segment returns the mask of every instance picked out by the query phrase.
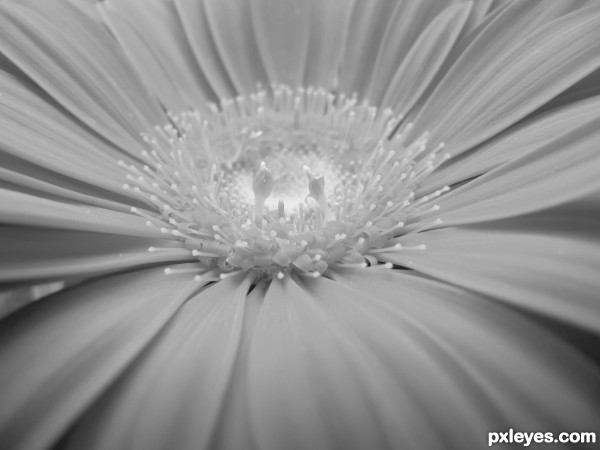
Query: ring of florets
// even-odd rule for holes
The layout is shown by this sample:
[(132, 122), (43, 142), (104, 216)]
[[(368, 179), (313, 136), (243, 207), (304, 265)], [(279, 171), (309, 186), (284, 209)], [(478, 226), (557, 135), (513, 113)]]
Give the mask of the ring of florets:
[[(389, 110), (380, 111), (351, 97), (331, 94), (322, 89), (275, 86), (269, 92), (261, 90), (255, 94), (211, 105), (204, 111), (192, 111), (170, 116), (170, 123), (143, 135), (149, 148), (140, 154), (143, 164), (118, 162), (127, 173), (124, 188), (134, 192), (149, 208), (132, 208), (133, 212), (145, 218), (148, 226), (154, 227), (189, 250), (192, 267), (168, 268), (166, 272), (198, 270), (198, 279), (216, 279), (251, 270), (281, 278), (292, 271), (302, 276), (318, 277), (332, 266), (359, 267), (392, 266), (380, 259), (386, 252), (424, 252), (424, 246), (406, 247), (399, 242), (399, 236), (419, 231), (419, 218), (439, 208), (431, 201), (448, 191), (448, 186), (418, 198), (415, 193), (419, 183), (448, 158), (441, 144), (432, 150), (427, 147), (428, 134), (424, 134), (407, 145), (404, 138), (411, 127), (404, 124), (402, 133), (397, 131), (403, 121)], [(149, 251), (170, 251), (166, 248), (150, 247)]]

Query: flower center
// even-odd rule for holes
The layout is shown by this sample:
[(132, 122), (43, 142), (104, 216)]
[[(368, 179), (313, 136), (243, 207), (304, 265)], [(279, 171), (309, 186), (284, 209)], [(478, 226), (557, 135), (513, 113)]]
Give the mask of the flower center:
[(355, 98), (332, 94), (322, 89), (275, 86), (272, 90), (221, 102), (219, 106), (210, 105), (205, 113), (191, 111), (170, 117), (171, 123), (143, 136), (150, 148), (142, 153), (143, 165), (119, 163), (127, 172), (129, 183), (123, 186), (137, 193), (149, 206), (148, 210), (132, 209), (135, 213), (146, 218), (148, 226), (156, 226), (188, 249), (195, 266), (182, 269), (167, 268), (167, 274), (177, 270), (198, 270), (200, 279), (251, 270), (282, 278), (291, 271), (307, 276), (319, 276), (332, 266), (379, 266), (378, 254), (397, 251), (423, 251), (422, 247), (410, 249), (398, 244), (397, 237), (414, 231), (420, 216), (437, 208), (430, 201), (446, 192), (448, 187), (416, 199), (415, 190), (419, 183), (448, 157), (440, 154), (443, 145), (428, 150), (426, 134), (406, 146), (402, 134), (393, 133), (402, 121), (389, 110), (380, 111), (366, 104), (358, 104)]

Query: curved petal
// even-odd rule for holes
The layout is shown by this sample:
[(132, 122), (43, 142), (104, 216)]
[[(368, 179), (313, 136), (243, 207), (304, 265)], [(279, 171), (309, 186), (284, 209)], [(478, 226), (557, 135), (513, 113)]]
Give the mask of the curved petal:
[[(355, 1), (350, 21), (348, 38), (344, 50), (340, 72), (340, 90), (344, 93), (359, 93), (364, 97), (367, 91), (377, 55), (395, 7), (401, 10), (403, 2), (396, 2), (388, 0), (375, 0), (373, 1)], [(417, 2), (413, 2), (413, 6), (418, 8)]]
[(473, 2), (472, 6), (467, 22), (463, 28), (459, 41), (466, 37), (468, 35), (482, 23), (488, 15), (492, 12), (492, 8), (493, 0), (482, 0)]
[(91, 20), (100, 21), (101, 19), (98, 14), (97, 6), (98, 0), (67, 0), (74, 6), (90, 17)]
[[(192, 291), (185, 278), (180, 276), (167, 277), (159, 271), (151, 270), (103, 279), (55, 294), (31, 305), (3, 320), (0, 329), (0, 430), (4, 447), (16, 450), (41, 450), (57, 439), (106, 387), (118, 376), (161, 330)], [(192, 289), (197, 289), (198, 283), (192, 282)]]
[(381, 106), (393, 109), (396, 114), (403, 116), (410, 110), (426, 89), (438, 71), (457, 39), (471, 11), (472, 3), (462, 3), (449, 7), (440, 13), (419, 36), (398, 68), (390, 82), (386, 84), (387, 88), (380, 102)]
[(224, 65), (236, 88), (237, 93), (244, 95), (257, 91), (257, 84), (266, 85), (269, 80), (261, 60), (251, 17), (250, 0), (213, 0), (205, 2), (206, 14), (213, 37)]
[[(415, 46), (422, 46), (423, 32), (432, 33), (433, 22), (437, 22), (437, 27), (444, 26), (445, 19), (439, 16), (448, 16), (448, 9), (455, 10), (456, 3), (462, 3), (461, 8), (471, 9), (470, 2), (463, 2), (459, 0), (433, 1), (429, 0), (387, 1), (394, 9), (388, 15), (378, 18), (376, 22), (371, 22), (365, 25), (370, 28), (367, 32), (367, 38), (382, 39), (372, 41), (379, 47), (372, 49), (373, 55), (365, 55), (367, 59), (359, 64), (366, 64), (358, 71), (363, 75), (366, 91), (365, 96), (372, 104), (380, 104), (383, 96), (400, 66), (406, 64), (407, 57), (415, 58)], [(448, 44), (453, 44), (454, 39), (453, 32), (448, 31)], [(347, 58), (353, 58), (352, 47), (348, 47)], [(407, 83), (403, 87), (410, 92), (414, 87)], [(445, 44), (438, 43), (442, 48), (442, 54), (446, 51)], [(366, 2), (374, 5), (378, 2)], [(362, 39), (361, 35), (356, 38)]]
[(600, 96), (595, 96), (556, 109), (542, 115), (538, 115), (509, 129), (478, 147), (451, 159), (427, 178), (422, 189), (429, 192), (446, 185), (450, 186), (483, 174), (503, 164), (526, 154), (536, 149), (547, 145), (552, 141), (564, 136), (590, 122), (598, 122), (600, 115)]
[(600, 69), (598, 69), (571, 87), (542, 107), (539, 111), (539, 113), (544, 113), (559, 107), (595, 96), (600, 96)]
[(94, 233), (26, 227), (9, 227), (3, 226), (0, 235), (0, 246), (2, 257), (0, 261), (0, 283), (54, 279), (64, 279), (108, 273), (159, 263), (180, 262), (193, 261), (190, 250), (176, 245), (173, 241)]
[(31, 226), (41, 226), (66, 230), (74, 230), (131, 236), (158, 238), (162, 237), (159, 229), (146, 226), (143, 218), (135, 215), (89, 206), (71, 204), (49, 200), (9, 190), (0, 189), (0, 223)]
[(401, 274), (365, 270), (335, 276), (336, 282), (322, 278), (297, 284), (292, 280), (272, 283), (256, 322), (250, 353), (249, 381), (250, 415), (258, 448), (266, 449), (295, 448), (337, 449), (390, 448), (481, 448), (488, 431), (517, 423), (523, 427), (580, 426), (581, 419), (591, 426), (598, 417), (597, 406), (589, 397), (598, 382), (598, 372), (585, 358), (553, 336), (508, 309), (473, 294), (435, 282)]
[(232, 374), (231, 381), (221, 413), (220, 420), (211, 443), (212, 449), (230, 449), (261, 450), (254, 437), (251, 418), (250, 401), (248, 394), (248, 369), (250, 361), (250, 349), (257, 319), (264, 301), (266, 292), (270, 283), (267, 279), (257, 284), (247, 296), (244, 313), (244, 323), (238, 356)]
[(600, 188), (600, 154), (598, 146), (600, 120), (595, 119), (547, 143), (520, 157), (506, 163), (449, 193), (438, 201), (439, 211), (434, 212), (446, 226), (482, 222), (530, 213), (574, 200), (596, 191)]
[(317, 4), (318, 0), (307, 0), (300, 2), (293, 0), (250, 0), (251, 14), (259, 50), (265, 68), (271, 82), (295, 87), (303, 85), (303, 80), (307, 58), (310, 36), (310, 19), (312, 6)]
[[(11, 130), (0, 135), (0, 149), (4, 152), (48, 170), (80, 182), (96, 185), (100, 188), (121, 192), (124, 176), (118, 168), (117, 160), (126, 156), (115, 148), (107, 144), (86, 130), (59, 110), (37, 95), (31, 86), (10, 75), (0, 72), (0, 89), (2, 94), (0, 98), (0, 126), (5, 130)], [(9, 166), (3, 161), (2, 167)], [(140, 151), (141, 147), (133, 146)]]
[(456, 0), (442, 2), (426, 0), (413, 0), (403, 1), (378, 0), (374, 1), (356, 1), (350, 24), (348, 37), (342, 61), (340, 82), (342, 93), (357, 93), (361, 99), (367, 99), (374, 104), (378, 104), (398, 68), (421, 33), (437, 15), (441, 11), (456, 2)]
[(252, 277), (242, 282), (239, 278), (226, 280), (210, 286), (188, 301), (150, 350), (136, 364), (89, 412), (67, 440), (66, 448), (96, 450), (100, 449), (159, 450), (174, 448), (181, 450), (197, 450), (209, 448), (215, 431), (238, 356), (243, 327), (246, 296)]
[[(414, 366), (413, 358), (399, 358), (399, 347), (381, 342), (378, 347), (388, 354), (387, 361), (396, 360), (404, 367), (412, 367), (415, 371), (414, 387), (422, 392), (419, 397), (433, 411), (449, 407), (448, 414), (440, 416), (439, 429), (449, 433), (451, 440), (470, 439), (472, 445), (442, 445), (441, 448), (482, 448), (481, 437), (491, 430), (506, 430), (518, 424), (525, 429), (579, 429), (586, 421), (589, 428), (598, 419), (600, 398), (596, 389), (600, 375), (598, 368), (574, 348), (517, 312), (488, 299), (438, 282), (393, 271), (378, 271), (373, 272), (352, 270), (334, 277), (338, 283), (330, 283), (320, 296), (323, 302), (337, 303), (339, 313), (351, 308), (348, 303), (358, 307), (353, 322), (358, 330), (361, 322), (377, 318), (383, 335), (387, 326), (396, 331), (404, 328), (410, 333), (412, 343), (419, 346), (422, 354), (432, 356), (439, 365), (441, 375), (457, 385), (458, 400), (442, 392), (435, 396), (436, 383), (428, 381), (433, 375)], [(464, 410), (475, 413), (479, 417), (463, 427), (443, 427), (450, 421), (459, 421)], [(366, 336), (376, 339), (380, 329), (374, 325), (367, 328)]]
[(461, 56), (438, 86), (415, 120), (412, 136), (417, 136), (429, 129), (435, 142), (445, 141), (451, 154), (455, 155), (483, 141), (513, 124), (580, 80), (600, 66), (600, 8), (593, 7), (577, 10), (542, 25), (532, 31), (529, 24), (524, 26), (529, 33), (525, 36), (518, 32), (522, 23), (533, 20), (534, 25), (540, 23), (539, 17), (547, 20), (578, 5), (572, 2), (514, 2), (500, 13)]
[[(473, 42), (480, 38), (480, 34), (488, 32), (488, 27), (502, 12), (506, 5), (500, 5), (500, 7), (494, 7), (494, 0), (489, 1), (486, 0), (474, 2), (470, 15), (457, 42), (451, 49), (446, 59), (433, 80), (428, 87), (421, 99), (410, 114), (409, 120), (413, 119), (423, 105), (426, 104), (432, 92), (434, 92), (441, 80), (450, 72), (450, 68), (457, 62), (465, 51)], [(546, 22), (552, 18), (557, 17), (564, 13), (564, 8), (557, 11), (554, 3), (553, 8), (549, 8), (542, 14), (538, 13), (525, 22), (521, 23), (518, 29), (514, 30), (508, 38), (513, 34), (526, 35), (542, 23)], [(502, 37), (502, 28), (495, 31), (500, 33), (497, 37)], [(487, 14), (480, 16), (487, 7)], [(529, 2), (531, 7), (534, 2)], [(550, 12), (550, 16), (546, 15)]]
[(508, 221), (504, 224), (492, 223), (485, 227), (455, 228), (428, 231), (400, 239), (403, 245), (426, 245), (426, 251), (413, 254), (383, 254), (380, 259), (410, 268), (438, 279), (498, 298), (507, 302), (596, 332), (600, 332), (600, 282), (598, 278), (600, 266), (600, 220), (594, 211), (588, 211), (586, 215), (577, 219), (570, 214), (557, 218), (549, 213)]
[[(425, 418), (416, 410), (400, 423), (402, 403), (408, 408), (416, 406), (409, 393), (395, 387), (391, 373), (386, 373), (362, 342), (358, 341), (350, 330), (337, 323), (336, 318), (325, 311), (320, 301), (288, 277), (281, 282), (273, 280), (258, 316), (250, 349), (247, 387), (251, 420), (257, 445), (260, 449), (305, 448), (324, 449), (385, 448), (389, 437), (385, 434), (389, 420), (394, 420), (398, 432), (404, 431), (409, 436), (408, 430)], [(374, 376), (378, 381), (372, 384)]]
[(310, 10), (310, 33), (304, 77), (304, 85), (331, 90), (335, 89), (338, 82), (339, 72), (344, 52), (345, 45), (351, 32), (350, 25), (350, 19), (356, 0), (346, 0), (342, 2), (335, 0), (321, 0)]
[(236, 93), (228, 72), (224, 65), (209, 26), (205, 2), (196, 0), (174, 0), (174, 4), (176, 8), (185, 33), (198, 65), (217, 97), (221, 99), (234, 97)]
[(124, 148), (137, 145), (141, 140), (139, 133), (165, 121), (157, 103), (151, 98), (108, 33), (86, 15), (67, 2), (55, 0), (48, 0), (43, 2), (1, 2), (0, 7), (0, 49), (18, 66), (57, 101), (80, 120), (108, 140)]
[(34, 285), (24, 284), (26, 285), (18, 284), (16, 285), (12, 284), (0, 286), (0, 319), (11, 314), (33, 302), (41, 298), (64, 288), (64, 283), (61, 281), (55, 281)]
[(105, 21), (113, 32), (140, 76), (152, 91), (169, 110), (175, 113), (186, 110), (192, 107), (198, 108), (209, 99), (214, 100), (212, 91), (200, 71), (186, 37), (173, 3), (162, 0), (148, 0), (142, 3), (134, 0), (118, 1), (111, 0), (98, 3), (98, 7)]
[[(18, 160), (13, 160), (11, 165), (13, 170), (10, 170), (0, 167), (0, 187), (19, 192), (49, 199), (90, 205), (123, 212), (130, 211), (131, 206), (92, 195), (81, 193), (81, 188), (65, 181), (59, 178), (58, 179), (41, 171), (36, 167), (31, 165), (23, 164)], [(7, 160), (6, 155), (0, 153), (0, 160), (6, 166)], [(39, 180), (45, 178), (52, 180), (52, 182)], [(64, 187), (66, 183), (69, 187)], [(96, 194), (100, 194), (97, 190)]]

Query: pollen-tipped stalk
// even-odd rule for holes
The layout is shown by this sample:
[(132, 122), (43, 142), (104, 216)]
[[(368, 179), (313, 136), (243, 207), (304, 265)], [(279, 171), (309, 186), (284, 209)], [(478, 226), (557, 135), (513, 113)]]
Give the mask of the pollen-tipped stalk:
[(254, 219), (256, 224), (259, 228), (262, 227), (262, 220), (265, 200), (271, 195), (273, 188), (273, 177), (271, 172), (267, 167), (265, 162), (261, 162), (260, 168), (253, 180), (252, 185), (252, 189), (255, 197), (254, 206)]

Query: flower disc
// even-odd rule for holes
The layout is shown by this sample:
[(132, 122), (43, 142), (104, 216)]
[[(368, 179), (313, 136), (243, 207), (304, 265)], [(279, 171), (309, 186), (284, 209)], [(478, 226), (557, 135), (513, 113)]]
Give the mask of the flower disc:
[[(398, 128), (404, 124), (388, 110), (380, 111), (366, 104), (358, 104), (356, 99), (330, 93), (322, 89), (276, 86), (270, 91), (261, 90), (255, 94), (211, 105), (206, 112), (190, 111), (170, 118), (172, 122), (143, 137), (152, 149), (142, 153), (143, 165), (119, 163), (128, 171), (126, 189), (133, 189), (152, 207), (147, 212), (134, 207), (134, 212), (148, 218), (148, 226), (157, 226), (185, 244), (201, 267), (183, 269), (203, 271), (201, 275), (222, 278), (233, 272), (251, 270), (282, 278), (290, 270), (302, 275), (320, 276), (332, 265), (379, 266), (378, 255), (389, 252), (423, 251), (424, 247), (404, 248), (397, 240), (398, 236), (417, 231), (412, 225), (423, 213), (437, 210), (431, 201), (450, 189), (445, 187), (427, 196), (416, 198), (415, 191), (419, 183), (448, 157), (439, 153), (443, 145), (429, 150), (426, 133), (407, 145)], [(404, 125), (404, 131), (410, 130), (410, 125)]]

